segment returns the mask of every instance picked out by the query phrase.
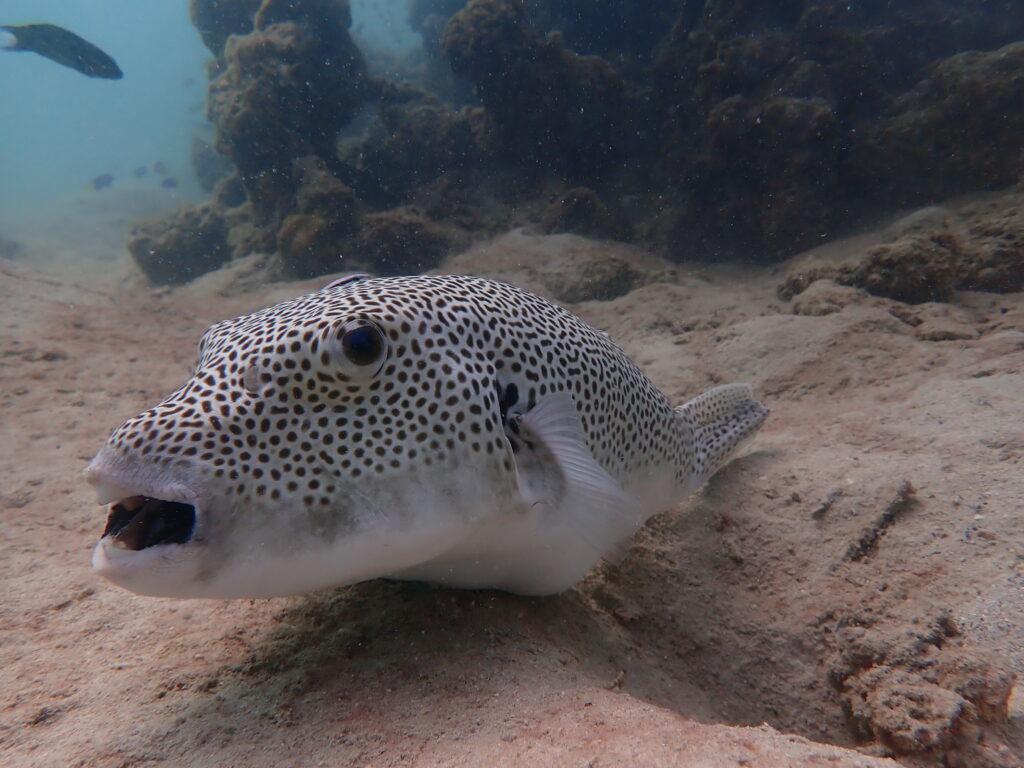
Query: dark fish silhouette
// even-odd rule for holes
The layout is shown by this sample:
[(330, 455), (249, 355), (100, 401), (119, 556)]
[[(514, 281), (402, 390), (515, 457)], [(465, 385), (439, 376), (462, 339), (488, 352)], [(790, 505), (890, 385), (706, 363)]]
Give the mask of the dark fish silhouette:
[(148, 168), (145, 166), (138, 166), (134, 171), (134, 176), (137, 178), (142, 178), (146, 176), (148, 172)]
[(168, 169), (166, 165), (163, 161), (159, 161), (153, 162), (152, 168), (154, 172), (159, 175), (165, 175), (168, 173)]
[(103, 173), (92, 179), (89, 186), (95, 190), (101, 190), (111, 186), (114, 181), (114, 176), (109, 173)]
[(6, 50), (17, 51), (31, 51), (91, 77), (111, 79), (120, 79), (124, 76), (114, 59), (99, 48), (66, 29), (50, 24), (29, 24), (25, 25), (0, 26), (0, 30), (4, 30), (14, 36), (14, 43), (4, 46)]
[(161, 183), (161, 187), (168, 189), (173, 189), (178, 187), (179, 183), (177, 179), (173, 177), (169, 177), (163, 179)]

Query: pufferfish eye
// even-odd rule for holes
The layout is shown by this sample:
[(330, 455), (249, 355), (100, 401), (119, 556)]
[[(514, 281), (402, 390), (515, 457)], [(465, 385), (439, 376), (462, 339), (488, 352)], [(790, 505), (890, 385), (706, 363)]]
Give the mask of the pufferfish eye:
[(357, 322), (350, 326), (343, 328), (341, 336), (342, 350), (349, 361), (358, 366), (366, 366), (371, 365), (378, 361), (384, 349), (384, 342), (383, 335), (377, 327), (369, 324), (361, 324)]
[(357, 318), (344, 321), (337, 326), (329, 341), (330, 358), (333, 362), (334, 366), (338, 366), (350, 373), (357, 373), (362, 376), (375, 374), (385, 359), (387, 350), (387, 342), (383, 331), (370, 320)]

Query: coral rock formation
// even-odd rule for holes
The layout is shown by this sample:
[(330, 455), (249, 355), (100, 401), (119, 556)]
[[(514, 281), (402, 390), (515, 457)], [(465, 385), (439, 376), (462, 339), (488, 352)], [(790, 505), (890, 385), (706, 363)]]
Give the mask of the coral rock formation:
[(851, 155), (851, 172), (867, 194), (886, 203), (903, 205), (942, 198), (967, 191), (1003, 187), (1017, 181), (1024, 169), (1021, 138), (1024, 133), (1024, 110), (1021, 106), (1024, 89), (1024, 41), (989, 52), (968, 51), (940, 61), (932, 67), (928, 77), (896, 102), (888, 117), (869, 125)]
[(542, 217), (542, 230), (547, 233), (573, 233), (590, 237), (623, 240), (631, 240), (631, 229), (628, 219), (619, 211), (610, 209), (593, 189), (585, 187), (575, 187), (566, 192), (544, 210)]
[(605, 169), (621, 152), (626, 93), (624, 81), (610, 64), (597, 56), (581, 56), (566, 48), (558, 35), (543, 36), (529, 22), (525, 5), (517, 0), (472, 0), (448, 22), (442, 41), (443, 53), (455, 73), (470, 79), (492, 122), (506, 157), (524, 165), (566, 170), (582, 181)]
[(347, 3), (319, 0), (287, 3), (265, 0), (256, 14), (254, 31), (246, 35), (230, 37), (224, 52), (224, 71), (211, 82), (209, 112), (217, 128), (215, 147), (232, 160), (238, 170), (259, 222), (274, 222), (291, 212), (296, 183), (291, 171), (293, 160), (311, 154), (332, 159), (337, 134), (352, 118), (367, 95), (365, 62), (346, 32), (351, 21)]
[(216, 56), (220, 56), (229, 36), (233, 34), (245, 34), (252, 30), (253, 20), (262, 0), (190, 0), (189, 7), (191, 20), (199, 32), (204, 44)]
[(421, 272), (434, 268), (450, 250), (450, 238), (443, 229), (413, 207), (400, 207), (387, 211), (365, 215), (358, 237), (356, 251), (358, 258), (369, 262), (372, 269), (379, 274), (401, 274), (409, 272)]
[(949, 301), (955, 290), (979, 290), (1007, 293), (1024, 289), (1024, 214), (1021, 210), (1024, 191), (1014, 191), (994, 200), (969, 203), (930, 226), (918, 227), (891, 240), (868, 248), (856, 256), (837, 264), (827, 263), (804, 265), (790, 273), (778, 287), (781, 298), (789, 299), (801, 294), (817, 281), (832, 280), (843, 285), (859, 287), (875, 295), (913, 304), (932, 301)]
[(980, 724), (997, 729), (1007, 723), (1007, 707), (1015, 675), (962, 647), (957, 626), (950, 616), (942, 616), (901, 634), (863, 626), (843, 626), (838, 633), (839, 649), (831, 674), (855, 735), (864, 740), (878, 739), (898, 755), (927, 759), (935, 764), (972, 766), (991, 768), (1008, 765), (999, 747), (980, 738)]
[[(634, 240), (676, 261), (732, 258), (769, 263), (831, 239), (892, 207), (1010, 185), (1022, 174), (1024, 4), (968, 0), (920, 0), (911, 4), (818, 0), (753, 3), (743, 0), (413, 0), (408, 22), (425, 37), (423, 52), (396, 65), (395, 54), (367, 49), (375, 76), (349, 33), (348, 0), (191, 0), (192, 19), (217, 60), (211, 65), (208, 113), (217, 130), (212, 146), (233, 164), (247, 200), (223, 213), (235, 257), (255, 247), (280, 253), (274, 263), (297, 275), (335, 267), (336, 253), (355, 260), (364, 244), (380, 249), (361, 228), (414, 206), (424, 231), (443, 232), (451, 244), (519, 225)], [(910, 301), (942, 300), (954, 286), (1003, 291), (1018, 284), (1019, 244), (1010, 218), (990, 234), (953, 232), (950, 248), (928, 246), (928, 238), (890, 244), (847, 273), (818, 275)], [(331, 194), (305, 193), (308, 158), (315, 158), (320, 180), (341, 195), (338, 213)], [(401, 269), (394, 248), (388, 256), (370, 255), (366, 261)], [(952, 248), (955, 267), (938, 266)], [(416, 255), (404, 268), (433, 260)]]
[(138, 266), (154, 283), (175, 284), (187, 282), (225, 263), (231, 255), (227, 242), (227, 226), (219, 212), (210, 203), (183, 208), (159, 219), (141, 223), (132, 230), (127, 247)]

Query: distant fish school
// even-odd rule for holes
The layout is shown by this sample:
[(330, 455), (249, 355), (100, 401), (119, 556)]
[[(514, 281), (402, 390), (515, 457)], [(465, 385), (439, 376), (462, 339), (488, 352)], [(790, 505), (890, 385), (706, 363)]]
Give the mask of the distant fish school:
[(0, 30), (7, 32), (13, 39), (2, 46), (4, 50), (15, 51), (30, 51), (91, 77), (109, 79), (122, 79), (123, 73), (113, 58), (98, 47), (66, 29), (52, 24), (27, 24), (19, 25), (0, 26)]

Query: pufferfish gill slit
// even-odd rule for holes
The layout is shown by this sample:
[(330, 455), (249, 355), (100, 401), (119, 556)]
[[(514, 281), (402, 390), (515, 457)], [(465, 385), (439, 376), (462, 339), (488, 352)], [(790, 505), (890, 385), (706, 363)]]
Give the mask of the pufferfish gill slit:
[(316, 292), (212, 326), (202, 337), (195, 374), (162, 402), (117, 427), (85, 472), (109, 510), (106, 528), (93, 556), (94, 568), (114, 583), (141, 594), (178, 597), (265, 597), (300, 593), (383, 576), (530, 594), (549, 594), (571, 587), (601, 558), (622, 549), (642, 522), (686, 498), (756, 432), (768, 414), (744, 384), (723, 385), (675, 408), (608, 336), (548, 300), (511, 285), (469, 276), (359, 277), (341, 278)]

